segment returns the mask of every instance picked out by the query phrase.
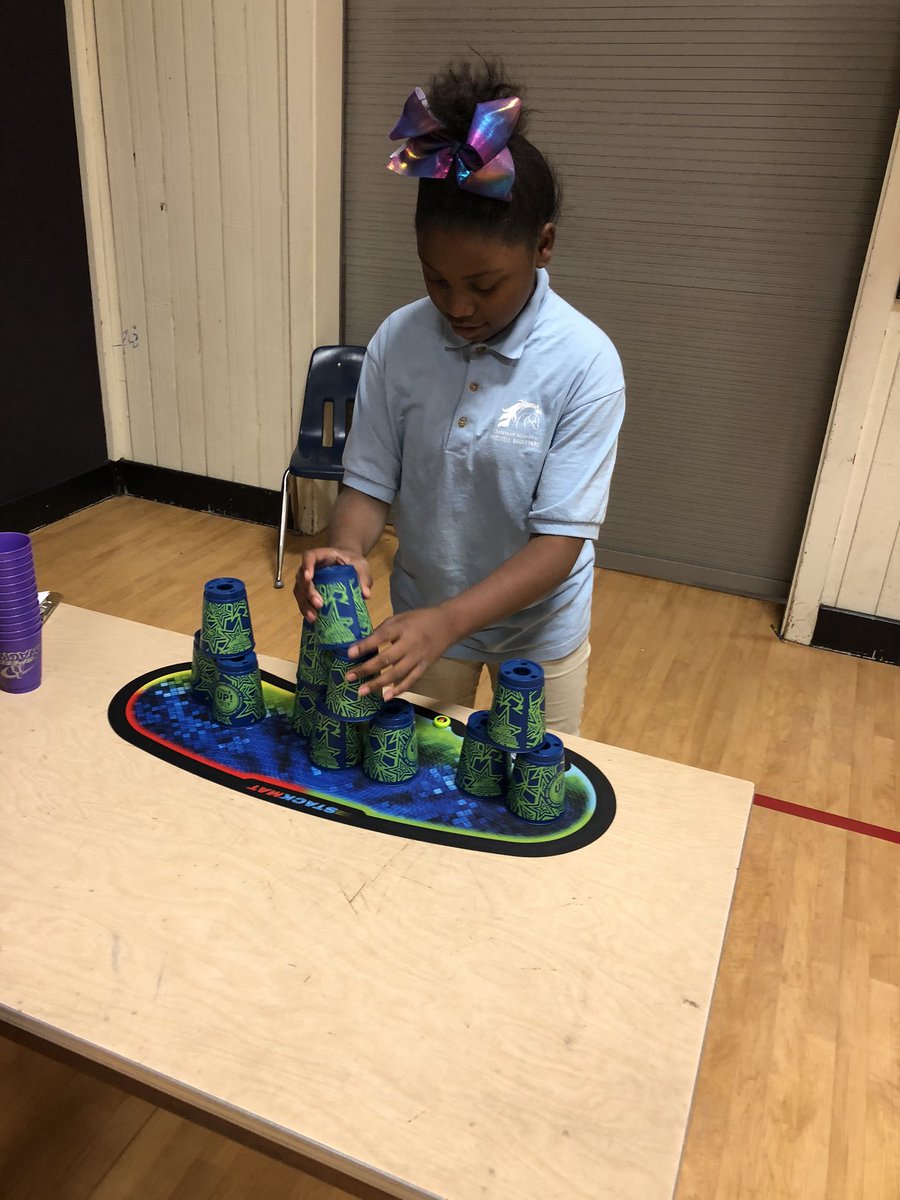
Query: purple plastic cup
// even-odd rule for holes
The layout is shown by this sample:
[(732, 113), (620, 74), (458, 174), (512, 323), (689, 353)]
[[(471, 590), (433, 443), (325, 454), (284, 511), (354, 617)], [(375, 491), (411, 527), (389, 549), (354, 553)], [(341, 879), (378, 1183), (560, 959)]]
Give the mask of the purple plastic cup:
[(8, 607), (0, 603), (0, 629), (30, 621), (40, 620), (40, 610), (35, 602), (14, 607)]
[(0, 532), (0, 557), (2, 557), (26, 550), (30, 551), (32, 544), (29, 535), (18, 532)]
[(0, 620), (9, 615), (20, 615), (24, 611), (39, 611), (39, 603), (36, 591), (15, 597), (11, 596), (0, 597)]
[(16, 588), (0, 589), (0, 606), (34, 602), (38, 603), (38, 593), (36, 585), (27, 583)]
[(0, 636), (0, 690), (11, 693), (25, 693), (35, 690), (41, 684), (42, 664), (42, 636), (40, 628), (29, 636), (7, 640)]
[(0, 629), (16, 626), (26, 623), (40, 623), (41, 619), (40, 609), (36, 601), (31, 603), (9, 608), (0, 605)]
[(7, 627), (0, 627), (0, 650), (7, 648), (13, 643), (40, 633), (42, 626), (39, 620), (38, 622)]
[(13, 581), (25, 576), (35, 573), (35, 567), (33, 559), (25, 558), (15, 562), (8, 562), (0, 560), (0, 580), (7, 581)]
[(22, 550), (18, 550), (9, 552), (0, 556), (0, 563), (11, 566), (23, 562), (32, 562), (34, 561), (32, 548), (30, 546)]
[(8, 631), (0, 632), (0, 652), (20, 650), (33, 642), (34, 638), (41, 635), (42, 626), (38, 624), (35, 628), (27, 628), (15, 633)]
[(24, 587), (34, 584), (36, 590), (36, 577), (33, 568), (19, 574), (6, 576), (0, 573), (0, 591), (15, 590), (20, 590)]
[(18, 552), (0, 557), (0, 568), (7, 570), (20, 568), (24, 566), (34, 566), (34, 557), (30, 546), (27, 551)]

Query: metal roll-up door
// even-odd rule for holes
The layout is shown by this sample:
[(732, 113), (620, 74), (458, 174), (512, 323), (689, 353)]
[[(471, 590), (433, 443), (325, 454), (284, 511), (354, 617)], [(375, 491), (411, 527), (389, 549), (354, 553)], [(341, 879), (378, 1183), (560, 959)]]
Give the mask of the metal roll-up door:
[(433, 0), (347, 0), (344, 165), (344, 338), (363, 343), (391, 310), (423, 294), (412, 229), (415, 186), (384, 171), (390, 129), (408, 92), (453, 56), (501, 55), (513, 77), (524, 82), (534, 110), (530, 136), (560, 169), (567, 199), (551, 273), (552, 286), (611, 335), (625, 363), (629, 400), (609, 514), (601, 539), (600, 562), (625, 570), (768, 597), (787, 595), (896, 118), (900, 5), (870, 3), (672, 4), (665, 7), (593, 3), (438, 3)]

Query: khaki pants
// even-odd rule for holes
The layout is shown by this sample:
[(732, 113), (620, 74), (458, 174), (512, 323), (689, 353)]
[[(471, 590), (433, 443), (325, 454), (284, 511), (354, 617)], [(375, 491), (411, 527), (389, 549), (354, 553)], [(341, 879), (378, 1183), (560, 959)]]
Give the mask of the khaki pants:
[[(545, 717), (547, 729), (574, 734), (579, 734), (585, 695), (590, 646), (587, 638), (574, 652), (564, 658), (541, 663), (545, 674)], [(445, 705), (456, 704), (469, 708), (473, 707), (481, 672), (486, 665), (495, 687), (500, 664), (454, 659), (443, 657), (432, 664), (415, 683), (413, 690), (421, 695), (431, 697)]]

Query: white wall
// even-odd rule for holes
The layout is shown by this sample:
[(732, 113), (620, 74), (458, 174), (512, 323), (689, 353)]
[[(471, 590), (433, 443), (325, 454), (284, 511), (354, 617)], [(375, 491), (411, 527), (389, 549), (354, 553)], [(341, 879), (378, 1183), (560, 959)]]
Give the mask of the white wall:
[(810, 643), (821, 604), (877, 616), (900, 619), (900, 305), (896, 299), (900, 267), (900, 128), (898, 124), (849, 334), (796, 572), (781, 631), (788, 640)]
[(900, 303), (895, 301), (891, 310), (845, 502), (823, 590), (822, 603), (833, 607), (900, 620)]
[(269, 488), (277, 488), (295, 440), (308, 357), (314, 345), (337, 340), (339, 312), (339, 250), (342, 12), (337, 0), (68, 0), (69, 25), (110, 455)]

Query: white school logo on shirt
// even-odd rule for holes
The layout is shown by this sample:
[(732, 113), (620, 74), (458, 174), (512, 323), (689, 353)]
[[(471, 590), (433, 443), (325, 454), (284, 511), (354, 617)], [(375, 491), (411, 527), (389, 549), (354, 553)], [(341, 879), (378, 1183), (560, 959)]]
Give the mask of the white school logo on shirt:
[(540, 428), (543, 414), (539, 406), (535, 403), (520, 400), (503, 409), (497, 425), (497, 429), (506, 429), (513, 426), (527, 429), (537, 432)]
[(543, 412), (538, 404), (523, 400), (519, 400), (501, 410), (492, 439), (514, 445), (535, 447), (540, 443), (536, 435), (540, 432), (543, 418)]

